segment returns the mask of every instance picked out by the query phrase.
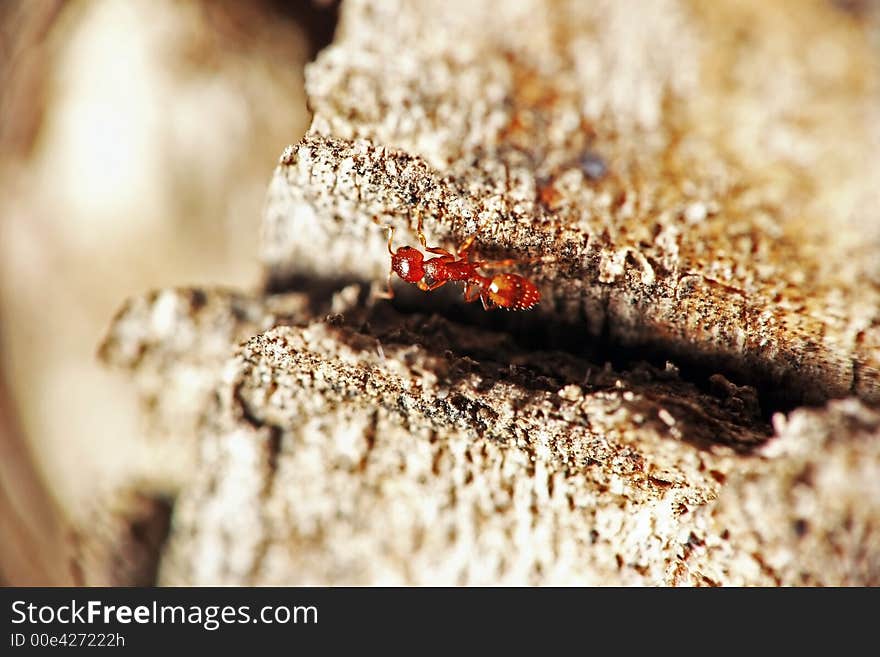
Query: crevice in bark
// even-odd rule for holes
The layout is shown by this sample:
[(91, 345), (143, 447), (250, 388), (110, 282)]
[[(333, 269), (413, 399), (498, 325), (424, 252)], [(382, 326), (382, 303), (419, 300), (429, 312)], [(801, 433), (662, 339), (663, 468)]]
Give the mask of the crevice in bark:
[[(569, 322), (529, 312), (484, 311), (478, 304), (466, 304), (460, 299), (461, 290), (457, 288), (425, 294), (396, 285), (398, 292), (390, 304), (379, 300), (371, 308), (372, 317), (364, 320), (370, 332), (370, 324), (381, 318), (385, 304), (404, 315), (437, 315), (455, 324), (509, 337), (511, 347), (526, 353), (560, 352), (586, 360), (598, 367), (608, 364), (616, 371), (627, 372), (647, 364), (658, 370), (674, 371), (680, 380), (713, 397), (734, 399), (746, 397), (730, 403), (757, 406), (757, 416), (766, 426), (775, 413), (788, 413), (801, 406), (817, 406), (827, 400), (805, 399), (801, 392), (805, 385), (795, 381), (781, 381), (767, 368), (743, 362), (735, 363), (728, 357), (689, 356), (681, 351), (671, 351), (648, 345), (625, 345), (615, 340), (607, 312), (600, 336), (593, 337), (589, 332), (586, 318), (573, 317)], [(307, 291), (312, 295), (314, 307), (326, 308), (326, 301), (321, 298), (345, 285), (357, 284), (356, 279), (313, 279), (299, 277), (269, 284), (270, 291)], [(472, 350), (459, 354), (485, 360), (498, 360), (493, 344), (482, 350), (475, 343)], [(362, 280), (360, 299), (366, 300), (368, 284)], [(560, 385), (572, 382), (559, 375)], [(548, 371), (543, 374), (552, 377), (554, 372)]]

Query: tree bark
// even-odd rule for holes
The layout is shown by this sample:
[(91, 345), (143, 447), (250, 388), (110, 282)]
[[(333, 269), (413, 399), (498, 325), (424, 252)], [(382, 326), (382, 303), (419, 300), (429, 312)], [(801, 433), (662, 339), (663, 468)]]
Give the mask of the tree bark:
[[(271, 181), (263, 226), (266, 290), (250, 295), (214, 290), (170, 290), (130, 302), (115, 320), (102, 351), (105, 361), (129, 369), (155, 427), (155, 449), (189, 454), (171, 488), (177, 496), (170, 533), (158, 570), (165, 584), (846, 584), (880, 584), (880, 219), (876, 175), (880, 168), (880, 56), (870, 34), (877, 17), (821, 4), (801, 7), (795, 20), (780, 4), (657, 2), (527, 2), (393, 3), (362, 0), (343, 5), (335, 40), (306, 71), (313, 125), (303, 141), (286, 149)], [(430, 244), (452, 248), (472, 234), (481, 257), (517, 259), (511, 269), (537, 283), (543, 299), (535, 310), (506, 314), (466, 305), (454, 285), (427, 295), (401, 283), (393, 304), (375, 298), (390, 267), (383, 226), (396, 226), (396, 245), (418, 245), (414, 229), (421, 218)], [(805, 42), (823, 54), (804, 56)]]

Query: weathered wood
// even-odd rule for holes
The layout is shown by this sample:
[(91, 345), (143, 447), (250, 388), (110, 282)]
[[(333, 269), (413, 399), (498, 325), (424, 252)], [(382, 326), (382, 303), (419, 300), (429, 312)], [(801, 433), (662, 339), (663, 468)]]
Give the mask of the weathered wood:
[(769, 436), (769, 428), (754, 412), (749, 390), (725, 388), (708, 395), (681, 381), (676, 372), (639, 366), (622, 373), (557, 353), (525, 352), (511, 345), (506, 337), (416, 315), (404, 317), (388, 312), (342, 325), (325, 322), (275, 329), (248, 341), (237, 358), (214, 421), (204, 429), (200, 467), (178, 503), (175, 530), (163, 566), (164, 583), (500, 584), (861, 584), (879, 581), (880, 563), (875, 546), (880, 497), (876, 474), (880, 461), (880, 415), (852, 400), (821, 411), (796, 411), (788, 421), (778, 418), (778, 434), (767, 448), (752, 451)]
[[(829, 6), (813, 7), (793, 23), (776, 8), (753, 12), (724, 4), (705, 15), (684, 3), (560, 3), (545, 13), (542, 3), (459, 3), (445, 9), (352, 2), (336, 42), (308, 69), (307, 88), (315, 117), (307, 139), (285, 152), (271, 186), (264, 229), (264, 255), (277, 286), (294, 274), (380, 281), (389, 264), (373, 216), (402, 227), (423, 213), (430, 241), (451, 246), (477, 231), (477, 246), (495, 256), (552, 256), (556, 263), (523, 268), (539, 282), (546, 300), (534, 314), (584, 325), (584, 341), (605, 333), (618, 344), (649, 346), (671, 356), (694, 358), (802, 402), (855, 394), (868, 400), (880, 398), (880, 233), (876, 184), (880, 74), (867, 31)], [(802, 58), (801, 43), (812, 41), (829, 51), (832, 61)], [(733, 29), (749, 35), (750, 51), (724, 37)], [(781, 52), (761, 52), (764, 42), (774, 42)], [(730, 24), (717, 25), (715, 13), (725, 13)], [(415, 244), (411, 230), (398, 237)]]
[[(158, 426), (198, 452), (183, 476), (159, 581), (167, 583), (877, 584), (880, 580), (880, 258), (877, 173), (880, 169), (880, 59), (865, 16), (840, 11), (832, 3), (803, 5), (795, 17), (780, 4), (657, 2), (358, 2), (345, 3), (334, 43), (307, 69), (307, 86), (314, 119), (308, 136), (284, 152), (271, 183), (262, 230), (268, 290), (309, 292), (243, 298), (206, 291), (211, 313), (171, 291), (174, 320), (156, 333), (163, 295), (137, 301), (114, 323), (105, 356), (132, 370)], [(427, 295), (402, 289), (393, 307), (368, 293), (383, 285), (389, 262), (381, 223), (398, 226), (397, 240), (413, 243), (415, 218), (422, 216), (430, 242), (451, 246), (476, 231), (478, 250), (489, 256), (538, 259), (517, 269), (537, 282), (545, 298), (534, 312), (498, 317), (462, 304), (459, 290)], [(197, 362), (196, 394), (182, 397)]]
[[(324, 321), (301, 320), (250, 339), (220, 377), (217, 398), (205, 397), (197, 466), (178, 499), (174, 530), (162, 566), (162, 581), (171, 584), (226, 583), (663, 583), (858, 584), (878, 581), (875, 541), (880, 497), (876, 475), (880, 462), (880, 415), (854, 399), (776, 419), (775, 436), (756, 408), (754, 391), (716, 377), (706, 392), (682, 380), (679, 372), (638, 363), (621, 372), (562, 353), (535, 352), (517, 345), (508, 335), (420, 315), (401, 315), (381, 304), (370, 310), (355, 309), (358, 297), (351, 288), (336, 299), (336, 311)], [(221, 309), (206, 326), (224, 326)]]

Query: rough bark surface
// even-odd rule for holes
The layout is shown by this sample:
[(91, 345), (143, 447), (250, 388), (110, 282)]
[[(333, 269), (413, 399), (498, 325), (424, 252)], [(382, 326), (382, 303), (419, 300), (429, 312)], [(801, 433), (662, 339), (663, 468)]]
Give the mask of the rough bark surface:
[[(162, 583), (709, 584), (880, 584), (880, 221), (876, 175), (880, 168), (880, 72), (875, 19), (816, 2), (792, 14), (781, 4), (657, 2), (520, 2), (402, 3), (360, 1), (344, 4), (335, 40), (306, 71), (313, 126), (302, 142), (285, 150), (270, 186), (264, 222), (265, 295), (181, 289), (134, 300), (119, 314), (101, 351), (106, 361), (130, 370), (145, 405), (150, 450), (177, 458), (173, 477), (164, 458), (146, 459), (145, 475), (178, 496), (158, 575)], [(459, 290), (428, 295), (401, 289), (393, 305), (370, 294), (383, 285), (389, 262), (382, 225), (396, 225), (399, 243), (417, 244), (412, 228), (420, 215), (431, 243), (452, 246), (474, 233), (480, 254), (535, 260), (518, 268), (541, 287), (543, 302), (530, 313), (489, 315), (461, 301)]]
[[(376, 3), (349, 4), (336, 40), (307, 71), (307, 89), (315, 117), (307, 139), (286, 151), (271, 185), (265, 225), (264, 257), (277, 284), (299, 274), (381, 281), (389, 262), (373, 218), (402, 227), (423, 213), (430, 242), (452, 246), (476, 231), (478, 247), (494, 256), (553, 256), (557, 262), (528, 268), (547, 299), (533, 315), (583, 324), (584, 340), (605, 334), (618, 344), (641, 345), (722, 367), (800, 401), (816, 402), (849, 394), (877, 400), (880, 388), (880, 279), (878, 197), (874, 179), (880, 168), (878, 52), (867, 30), (829, 6), (815, 6), (793, 18), (776, 7), (752, 11), (722, 4), (707, 15), (683, 2), (557, 3), (548, 11), (544, 2), (502, 3)], [(803, 42), (834, 56), (802, 57)], [(724, 34), (743, 30), (743, 41), (731, 43)], [(416, 242), (408, 230), (400, 238)]]

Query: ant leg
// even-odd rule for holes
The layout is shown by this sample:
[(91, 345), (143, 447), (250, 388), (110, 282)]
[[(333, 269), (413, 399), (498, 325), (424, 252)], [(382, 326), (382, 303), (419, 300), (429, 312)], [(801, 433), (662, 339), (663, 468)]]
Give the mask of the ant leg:
[(387, 291), (383, 292), (376, 292), (374, 296), (380, 299), (393, 299), (395, 295), (391, 283), (392, 278), (393, 270), (389, 269), (387, 280)]
[(472, 283), (467, 283), (464, 294), (464, 299), (466, 303), (470, 303), (475, 301), (480, 298), (481, 290), (479, 286)]
[(445, 284), (449, 281), (443, 280), (429, 285), (423, 281), (418, 281), (417, 285), (419, 289), (425, 292), (429, 292), (437, 289)]
[(454, 261), (456, 259), (454, 255), (448, 251), (444, 249), (436, 247), (430, 247), (424, 246), (425, 250), (430, 253), (442, 256), (446, 258), (450, 259)]
[(481, 293), (480, 298), (485, 311), (490, 311), (497, 307), (486, 295)]
[(459, 258), (467, 259), (469, 251), (472, 247), (473, 244), (476, 237), (476, 232), (467, 238), (460, 246), (457, 253)]
[(453, 261), (456, 259), (454, 255), (448, 251), (444, 249), (437, 247), (430, 247), (423, 245), (423, 246), (428, 253), (439, 255), (446, 259)]
[(455, 257), (448, 251), (438, 247), (429, 247), (427, 244), (426, 237), (423, 230), (423, 221), (421, 212), (417, 210), (416, 212), (417, 218), (417, 235), (420, 243), (427, 252), (437, 255)]

